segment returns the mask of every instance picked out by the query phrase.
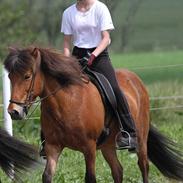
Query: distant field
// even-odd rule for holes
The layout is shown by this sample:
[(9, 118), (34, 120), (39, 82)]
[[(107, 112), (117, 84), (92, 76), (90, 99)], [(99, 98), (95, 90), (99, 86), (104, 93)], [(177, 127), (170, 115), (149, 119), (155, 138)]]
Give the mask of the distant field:
[[(131, 31), (129, 37), (128, 44), (126, 48), (127, 51), (133, 50), (140, 51), (144, 50), (148, 51), (157, 50), (168, 50), (183, 49), (183, 41), (182, 37), (183, 27), (183, 13), (182, 9), (183, 5), (183, 1), (179, 0), (142, 0), (138, 10), (134, 18), (131, 19)], [(115, 12), (113, 17), (115, 26), (115, 31), (113, 31), (113, 47), (118, 50), (121, 40), (121, 25), (124, 25), (127, 14), (129, 10), (129, 5), (136, 1), (122, 0), (120, 4)]]
[[(183, 95), (183, 52), (179, 51), (174, 51), (172, 52), (161, 52), (130, 54), (111, 55), (113, 64), (116, 68), (127, 68), (137, 73), (141, 77), (147, 88), (150, 96), (178, 96)], [(66, 149), (65, 149), (60, 159), (56, 174), (54, 178), (54, 183), (80, 183), (84, 182), (84, 175), (85, 171), (84, 158), (80, 153)], [(177, 108), (179, 109), (165, 110), (159, 110), (151, 112), (151, 122), (162, 132), (183, 146), (182, 140), (183, 138), (183, 108)], [(137, 159), (135, 155), (130, 154), (125, 151), (118, 151), (119, 158), (124, 167), (124, 183), (138, 183), (142, 182), (140, 173), (137, 164)], [(20, 122), (14, 123), (14, 132), (16, 136), (30, 143), (40, 144), (39, 135), (40, 126), (38, 121), (29, 120), (29, 121)], [(97, 155), (96, 171), (97, 175), (97, 182), (102, 183), (111, 183), (112, 181), (110, 170), (99, 151)], [(176, 183), (171, 180), (164, 178), (160, 172), (152, 165), (150, 167), (150, 183)], [(172, 100), (163, 100), (151, 101), (151, 108), (155, 108), (167, 106), (168, 107), (180, 105), (183, 105), (183, 99), (176, 99)], [(43, 167), (41, 170), (25, 175), (24, 183), (41, 182), (41, 175), (43, 171)], [(0, 175), (2, 183), (10, 183), (7, 178), (3, 176), (0, 171)], [(163, 68), (154, 68), (161, 66), (167, 66), (170, 65), (180, 65), (178, 66)], [(35, 116), (39, 116), (37, 112)]]
[(171, 52), (153, 52), (147, 53), (117, 54), (111, 55), (111, 59), (114, 66), (114, 67), (119, 68), (127, 68), (132, 71), (133, 71), (139, 75), (143, 81), (147, 84), (163, 81), (170, 81), (175, 82), (173, 81), (183, 82), (183, 51), (173, 51)]

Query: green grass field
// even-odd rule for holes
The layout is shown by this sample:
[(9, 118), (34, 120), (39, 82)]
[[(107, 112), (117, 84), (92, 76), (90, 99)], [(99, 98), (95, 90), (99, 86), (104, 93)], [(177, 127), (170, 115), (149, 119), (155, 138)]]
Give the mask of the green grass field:
[(119, 68), (121, 67), (126, 68), (133, 71), (139, 75), (144, 82), (144, 83), (148, 85), (152, 83), (160, 82), (165, 81), (170, 81), (174, 82), (175, 80), (179, 82), (183, 82), (183, 52), (181, 51), (176, 51), (172, 52), (156, 52), (144, 53), (140, 53), (117, 55), (116, 54), (111, 56), (112, 64), (113, 62), (114, 67)]
[[(183, 52), (179, 51), (172, 52), (159, 52), (131, 54), (115, 55), (111, 55), (113, 65), (118, 68), (127, 68), (137, 73), (141, 77), (147, 88), (150, 96), (179, 96), (183, 95)], [(85, 167), (83, 156), (78, 152), (72, 151), (68, 149), (65, 149), (60, 159), (56, 174), (54, 178), (54, 183), (80, 183), (84, 182)], [(178, 143), (183, 146), (183, 108), (178, 108), (176, 109), (151, 111), (151, 123), (155, 126), (162, 132)], [(142, 181), (139, 169), (137, 165), (137, 159), (135, 155), (127, 153), (126, 151), (118, 151), (119, 158), (124, 168), (124, 183), (140, 183)], [(39, 132), (40, 128), (38, 119), (35, 121), (32, 120), (28, 121), (14, 123), (14, 132), (16, 136), (30, 143), (39, 144)], [(98, 151), (97, 156), (96, 166), (97, 182), (104, 183), (109, 183), (113, 181), (110, 173), (110, 169), (99, 152)], [(164, 178), (160, 172), (151, 164), (149, 176), (150, 183), (174, 183), (174, 181)], [(167, 107), (183, 105), (183, 99), (176, 99), (170, 100), (161, 100), (151, 101), (151, 108), (155, 108), (167, 106)], [(23, 177), (25, 183), (41, 182), (41, 175), (43, 171), (43, 167), (40, 169), (27, 174)], [(2, 183), (11, 183), (1, 172), (0, 175)], [(175, 67), (163, 67), (173, 65)], [(37, 111), (36, 116), (39, 115)]]

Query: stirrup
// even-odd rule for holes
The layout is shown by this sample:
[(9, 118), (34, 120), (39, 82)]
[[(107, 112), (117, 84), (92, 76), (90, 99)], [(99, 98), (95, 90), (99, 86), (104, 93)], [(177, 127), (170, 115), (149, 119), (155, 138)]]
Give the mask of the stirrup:
[[(122, 149), (126, 149), (130, 148), (131, 141), (131, 137), (129, 133), (121, 128), (120, 129), (120, 130), (115, 137), (115, 145), (118, 150)], [(123, 147), (125, 148), (118, 146), (117, 139), (119, 135), (122, 135), (120, 134), (124, 134), (128, 136), (128, 146)]]

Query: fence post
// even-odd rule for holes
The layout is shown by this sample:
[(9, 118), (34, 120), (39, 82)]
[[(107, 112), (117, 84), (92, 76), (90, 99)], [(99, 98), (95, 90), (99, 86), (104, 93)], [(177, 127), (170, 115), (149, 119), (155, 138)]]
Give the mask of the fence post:
[(4, 108), (3, 106), (4, 114), (4, 127), (7, 132), (11, 135), (13, 135), (12, 122), (11, 118), (7, 111), (7, 110), (9, 103), (11, 93), (10, 88), (10, 81), (8, 77), (8, 73), (4, 67), (2, 69), (3, 88), (3, 100)]

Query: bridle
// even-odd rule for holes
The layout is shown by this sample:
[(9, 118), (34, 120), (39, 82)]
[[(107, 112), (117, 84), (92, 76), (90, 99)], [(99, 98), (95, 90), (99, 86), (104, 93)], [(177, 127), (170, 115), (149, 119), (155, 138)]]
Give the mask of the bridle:
[(10, 103), (13, 103), (18, 105), (22, 107), (23, 107), (24, 112), (27, 114), (28, 112), (29, 107), (34, 103), (33, 99), (34, 93), (34, 88), (35, 80), (36, 72), (33, 71), (31, 82), (29, 88), (26, 99), (24, 102), (20, 102), (12, 99), (9, 100)]
[(62, 87), (59, 87), (53, 91), (49, 93), (49, 94), (44, 97), (42, 97), (39, 99), (35, 101), (33, 101), (34, 92), (34, 88), (36, 73), (37, 72), (33, 71), (31, 82), (29, 88), (25, 102), (21, 102), (11, 99), (8, 101), (11, 103), (13, 103), (22, 107), (23, 107), (23, 110), (26, 114), (27, 116), (28, 110), (31, 106), (33, 104), (38, 103), (38, 104), (42, 101), (46, 99), (51, 96), (52, 96), (58, 92), (61, 88)]
[[(37, 72), (36, 69), (32, 70), (32, 77), (28, 92), (27, 91), (27, 96), (25, 101), (24, 102), (20, 102), (12, 99), (9, 100), (10, 103), (13, 103), (22, 107), (23, 107), (23, 110), (26, 114), (27, 116), (28, 110), (31, 106), (32, 104), (39, 103), (44, 100), (57, 93), (61, 88), (62, 87), (59, 87), (44, 97), (42, 97), (35, 101), (33, 101), (34, 93), (34, 88), (36, 73)], [(83, 82), (88, 83), (89, 83), (89, 80), (83, 75), (81, 75), (81, 78), (85, 79), (86, 81)], [(83, 71), (86, 67), (86, 66), (81, 70)]]

